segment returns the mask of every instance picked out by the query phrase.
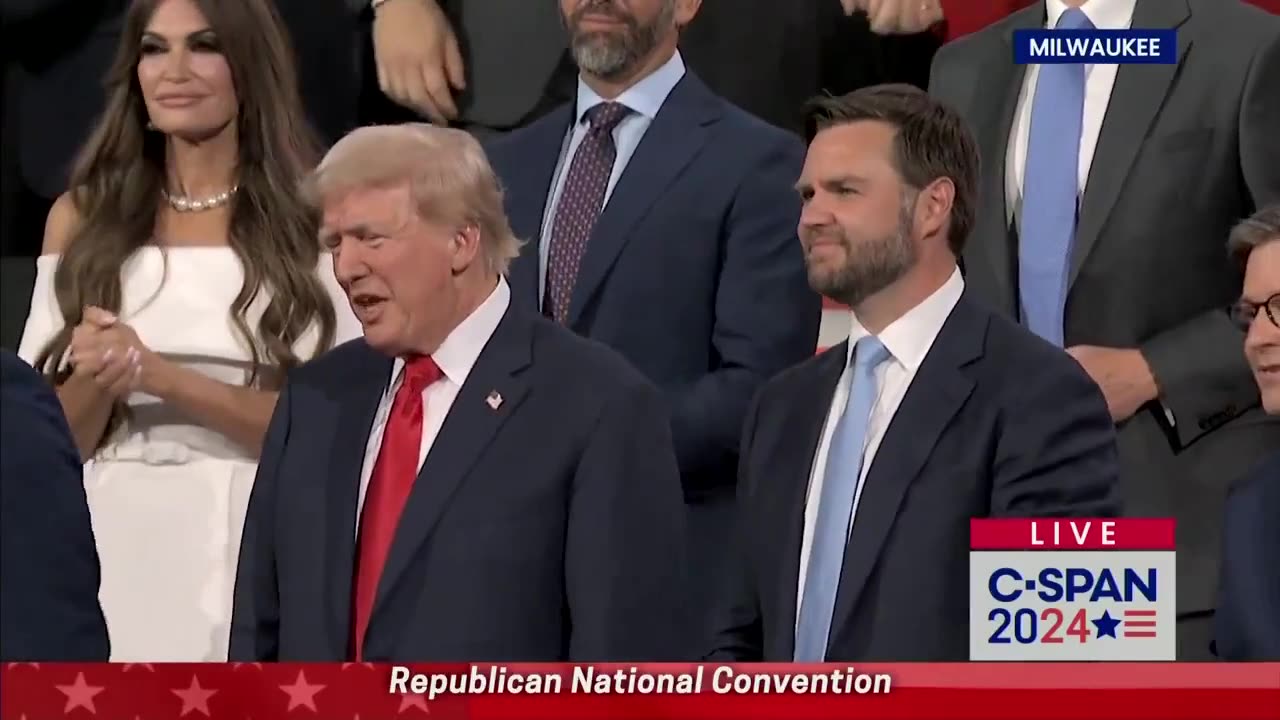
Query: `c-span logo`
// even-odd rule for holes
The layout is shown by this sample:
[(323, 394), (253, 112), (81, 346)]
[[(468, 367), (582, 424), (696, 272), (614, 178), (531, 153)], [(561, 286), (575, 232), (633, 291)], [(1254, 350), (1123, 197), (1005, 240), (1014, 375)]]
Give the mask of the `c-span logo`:
[(1151, 661), (1176, 659), (1174, 520), (1159, 519), (973, 519), (970, 525), (970, 660), (1055, 661)]

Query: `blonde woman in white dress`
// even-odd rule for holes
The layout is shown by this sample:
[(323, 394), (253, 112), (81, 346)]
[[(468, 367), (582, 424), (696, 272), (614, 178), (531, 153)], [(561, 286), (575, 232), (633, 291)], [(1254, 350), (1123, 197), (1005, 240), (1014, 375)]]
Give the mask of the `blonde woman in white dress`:
[(53, 381), (86, 463), (86, 488), (102, 569), (101, 597), (115, 661), (216, 661), (225, 660), (240, 535), (258, 456), (283, 372), (360, 332), (317, 239), (316, 222), (294, 189), (317, 157), (302, 114), (289, 47), (270, 0), (136, 0), (127, 16), (118, 57), (108, 77), (108, 104), (72, 175), (71, 192), (58, 200), (50, 213), (20, 354)]

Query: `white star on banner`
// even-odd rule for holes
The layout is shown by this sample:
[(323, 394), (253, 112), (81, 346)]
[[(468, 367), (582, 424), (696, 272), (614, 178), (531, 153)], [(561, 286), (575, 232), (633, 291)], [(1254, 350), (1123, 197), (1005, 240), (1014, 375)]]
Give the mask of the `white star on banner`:
[(197, 677), (193, 675), (191, 686), (185, 689), (172, 689), (171, 692), (182, 700), (183, 705), (179, 717), (183, 717), (192, 712), (198, 712), (208, 717), (210, 713), (208, 701), (218, 690), (201, 688)]
[(252, 662), (237, 662), (232, 664), (232, 670), (238, 670), (244, 667), (249, 667), (255, 669), (262, 669), (262, 663)]
[(287, 712), (291, 712), (300, 707), (305, 707), (314, 712), (318, 712), (314, 697), (327, 686), (317, 684), (308, 684), (303, 671), (300, 671), (293, 685), (281, 685), (280, 689), (288, 695), (290, 699)]
[(374, 663), (364, 662), (354, 663), (356, 662), (349, 662), (347, 663), (342, 663), (341, 669), (344, 670), (348, 669), (352, 667), (367, 668), (371, 669), (375, 668)]
[(94, 697), (105, 690), (104, 686), (91, 686), (87, 683), (83, 672), (77, 674), (75, 681), (72, 685), (54, 686), (68, 698), (63, 712), (66, 714), (77, 708), (83, 708), (96, 715), (96, 709)]
[(398, 713), (403, 714), (406, 710), (414, 708), (421, 709), (423, 713), (430, 714), (426, 701), (426, 697), (423, 695), (407, 693), (401, 696), (401, 701)]
[(141, 668), (151, 672), (154, 672), (153, 664), (147, 663), (128, 663), (123, 665), (122, 672), (127, 672), (135, 668)]

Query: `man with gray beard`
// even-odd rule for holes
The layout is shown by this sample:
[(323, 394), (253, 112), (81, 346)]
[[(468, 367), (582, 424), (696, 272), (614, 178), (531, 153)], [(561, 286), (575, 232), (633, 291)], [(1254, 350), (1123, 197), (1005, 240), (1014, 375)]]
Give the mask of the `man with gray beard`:
[(1070, 356), (971, 299), (956, 263), (974, 221), (978, 161), (975, 141), (958, 115), (913, 87), (888, 85), (814, 102), (816, 135), (796, 186), (803, 203), (799, 229), (812, 288), (851, 307), (850, 340), (775, 378), (764, 387), (746, 419), (739, 479), (740, 578), (727, 599), (710, 658), (719, 661), (961, 661), (969, 654), (968, 520), (981, 517), (1108, 517), (1118, 514), (1116, 437), (1102, 394)]
[[(560, 0), (560, 8), (580, 72), (575, 102), (491, 143), (488, 154), (506, 189), (508, 213), (517, 236), (530, 240), (510, 268), (512, 302), (536, 309), (578, 333), (611, 346), (665, 391), (688, 512), (689, 608), (695, 627), (709, 628), (711, 603), (722, 583), (730, 543), (738, 441), (751, 397), (767, 378), (814, 353), (821, 302), (806, 283), (803, 256), (794, 231), (801, 206), (791, 187), (802, 165), (804, 149), (798, 137), (760, 121), (712, 93), (685, 65), (677, 48), (678, 33), (697, 13), (699, 0)], [(705, 633), (689, 649), (699, 652), (709, 638)]]

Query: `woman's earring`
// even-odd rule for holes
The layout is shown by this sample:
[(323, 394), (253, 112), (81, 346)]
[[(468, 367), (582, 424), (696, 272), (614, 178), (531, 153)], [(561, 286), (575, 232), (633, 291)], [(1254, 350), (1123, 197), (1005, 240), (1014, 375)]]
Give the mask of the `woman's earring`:
[(148, 120), (145, 127), (149, 131), (156, 131), (157, 127), (152, 120)]

